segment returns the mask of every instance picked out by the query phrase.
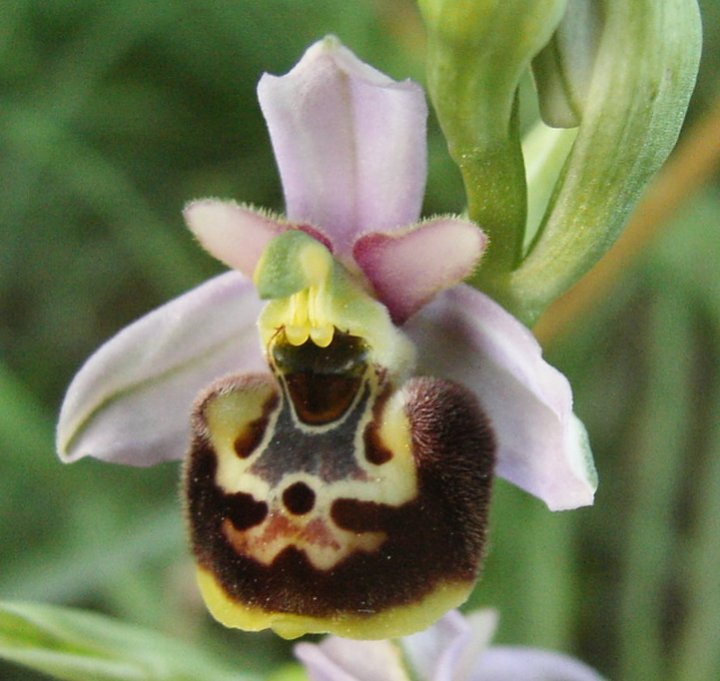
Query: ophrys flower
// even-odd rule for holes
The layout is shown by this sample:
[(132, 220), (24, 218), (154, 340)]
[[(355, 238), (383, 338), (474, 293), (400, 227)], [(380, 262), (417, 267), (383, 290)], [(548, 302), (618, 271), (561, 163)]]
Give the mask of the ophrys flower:
[(425, 101), (419, 86), (395, 82), (364, 64), (331, 38), (312, 46), (294, 70), (284, 77), (263, 76), (258, 90), (283, 180), (287, 209), (286, 219), (230, 202), (203, 200), (189, 204), (185, 213), (188, 224), (208, 251), (238, 271), (219, 276), (135, 323), (101, 348), (76, 375), (63, 405), (58, 433), (59, 451), (67, 462), (86, 455), (140, 466), (184, 457), (191, 441), (185, 470), (188, 516), (202, 591), (213, 614), (226, 624), (253, 630), (270, 626), (286, 637), (316, 630), (376, 639), (420, 629), (465, 599), (476, 578), (482, 557), (491, 474), (497, 458), (497, 472), (558, 509), (591, 503), (595, 481), (583, 428), (573, 415), (568, 381), (545, 362), (531, 333), (484, 294), (459, 283), (473, 270), (487, 243), (479, 227), (461, 218), (441, 217), (418, 223), (425, 178)]

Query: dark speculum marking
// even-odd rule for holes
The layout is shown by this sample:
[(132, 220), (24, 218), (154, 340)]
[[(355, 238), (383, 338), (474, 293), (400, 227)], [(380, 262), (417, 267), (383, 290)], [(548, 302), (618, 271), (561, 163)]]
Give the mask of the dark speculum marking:
[(365, 449), (365, 457), (371, 464), (380, 465), (389, 462), (393, 457), (393, 453), (382, 441), (379, 435), (379, 427), (382, 411), (390, 395), (389, 385), (378, 397), (373, 407), (373, 418), (367, 425), (363, 434), (363, 438)]
[[(414, 604), (447, 583), (469, 583), (477, 576), (483, 555), (495, 449), (493, 434), (475, 398), (470, 392), (450, 382), (429, 378), (412, 379), (405, 387), (405, 410), (411, 426), (412, 455), (417, 467), (418, 495), (398, 507), (351, 498), (330, 498), (331, 522), (350, 533), (381, 532), (386, 536), (374, 551), (355, 550), (328, 569), (315, 568), (304, 552), (292, 544), (282, 550), (266, 565), (235, 549), (222, 527), (228, 517), (234, 525), (233, 504), (238, 505), (238, 496), (225, 493), (215, 484), (216, 455), (201, 424), (195, 426), (191, 452), (185, 471), (187, 506), (193, 549), (199, 565), (212, 573), (229, 599), (269, 612), (292, 613), (314, 617), (335, 617), (342, 613), (380, 612), (396, 606)], [(302, 447), (293, 451), (298, 429), (274, 435), (277, 465), (293, 472), (312, 467), (303, 457), (314, 457)], [(339, 463), (339, 454), (327, 455), (333, 466)], [(246, 509), (240, 517), (255, 517)], [(352, 458), (352, 448), (344, 453), (345, 458)]]
[(336, 421), (345, 413), (357, 394), (361, 384), (361, 378), (327, 375), (317, 376), (307, 372), (300, 372), (285, 375), (285, 379), (289, 395), (293, 402), (298, 418), (303, 422), (310, 425), (322, 425)]
[(235, 493), (226, 495), (227, 509), (227, 516), (230, 520), (234, 528), (241, 531), (246, 530), (263, 522), (267, 515), (268, 507), (265, 502), (257, 501), (250, 495), (245, 493)]
[(300, 481), (293, 484), (284, 491), (282, 497), (283, 503), (290, 513), (297, 515), (304, 515), (313, 509), (315, 502), (315, 492), (305, 483)]
[(263, 451), (261, 456), (250, 465), (249, 472), (263, 480), (273, 487), (277, 485), (288, 472), (300, 472), (316, 476), (322, 481), (329, 483), (347, 479), (362, 479), (366, 477), (365, 471), (358, 466), (355, 450), (355, 436), (370, 396), (370, 389), (365, 385), (362, 396), (342, 423), (330, 431), (317, 432), (298, 429), (285, 399), (275, 425), (272, 438)]
[(244, 458), (250, 457), (262, 440), (268, 421), (269, 415), (274, 411), (278, 404), (279, 397), (275, 395), (267, 401), (263, 407), (263, 413), (261, 417), (247, 424), (243, 430), (237, 436), (233, 444), (234, 449), (239, 458)]
[(361, 338), (336, 331), (332, 342), (325, 348), (318, 347), (310, 340), (299, 346), (293, 346), (281, 336), (272, 345), (272, 360), (278, 374), (284, 378), (288, 394), (294, 406), (298, 419), (309, 425), (322, 425), (337, 421), (349, 409), (360, 390), (367, 367), (367, 347)]

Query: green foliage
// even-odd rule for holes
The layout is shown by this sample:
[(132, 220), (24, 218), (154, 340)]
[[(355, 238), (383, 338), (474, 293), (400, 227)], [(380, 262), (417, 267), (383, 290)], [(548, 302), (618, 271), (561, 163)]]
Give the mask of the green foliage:
[[(38, 679), (16, 664), (69, 678), (109, 678), (121, 668), (128, 678), (184, 678), (178, 675), (143, 675), (160, 656), (174, 665), (193, 659), (205, 669), (186, 678), (230, 678), (263, 678), (290, 658), (288, 645), (267, 634), (249, 635), (213, 626), (197, 599), (177, 492), (177, 465), (138, 470), (85, 461), (66, 468), (54, 458), (54, 419), (64, 390), (79, 365), (101, 342), (130, 321), (218, 270), (181, 225), (180, 211), (186, 200), (217, 195), (282, 211), (279, 182), (254, 90), (261, 71), (286, 72), (310, 42), (331, 31), (364, 58), (395, 77), (423, 78), (423, 31), (412, 1), (274, 0), (202, 3), (77, 0), (10, 0), (0, 4), (0, 469), (0, 599), (44, 601), (101, 611), (133, 626), (43, 606), (11, 606), (0, 615), (0, 652), (16, 663), (0, 668), (0, 678)], [(550, 349), (550, 359), (572, 378), (578, 413), (589, 428), (601, 481), (594, 508), (552, 515), (541, 504), (500, 481), (497, 486), (488, 561), (472, 602), (500, 610), (500, 641), (556, 647), (577, 654), (609, 678), (697, 681), (719, 677), (720, 599), (718, 517), (720, 513), (720, 281), (718, 277), (720, 194), (716, 181), (692, 198), (663, 235), (617, 283), (611, 294)], [(427, 214), (464, 209), (460, 179), (433, 124)], [(706, 57), (690, 119), (699, 118), (719, 94), (716, 75), (720, 65), (718, 2), (706, 0)], [(79, 664), (101, 665), (82, 677)]]
[(0, 603), (0, 656), (32, 667), (66, 681), (125, 681), (130, 679), (140, 681), (160, 680), (167, 681), (254, 681), (255, 677), (221, 666), (209, 656), (177, 641), (162, 636), (152, 631), (120, 623), (116, 620), (95, 614), (54, 606), (23, 603)]
[[(420, 0), (428, 35), (428, 86), (452, 156), (462, 172), (468, 199), (468, 215), (485, 229), (490, 239), (489, 249), (470, 283), (489, 293), (528, 325), (533, 325), (547, 306), (587, 273), (616, 240), (647, 183), (664, 162), (676, 142), (696, 80), (701, 48), (701, 26), (698, 6), (691, 0), (601, 0), (590, 6), (578, 0), (565, 12), (567, 3), (560, 0), (538, 0), (519, 2)], [(517, 113), (517, 93), (520, 81), (531, 61), (539, 88), (541, 112), (551, 125), (578, 126), (578, 133), (555, 185), (539, 229), (527, 244), (526, 178)]]
[(640, 681), (646, 678), (696, 680), (714, 678), (720, 670), (720, 660), (714, 638), (720, 624), (720, 586), (710, 562), (719, 558), (720, 542), (717, 531), (720, 491), (720, 440), (718, 431), (720, 408), (720, 283), (713, 261), (720, 256), (720, 240), (712, 236), (720, 211), (720, 195), (715, 187), (700, 194), (677, 215), (661, 238), (616, 285), (607, 303), (587, 316), (581, 328), (553, 349), (554, 360), (571, 375), (579, 410), (592, 434), (602, 482), (593, 511), (577, 514), (574, 573), (579, 579), (576, 630), (591, 656), (617, 661), (611, 677)]

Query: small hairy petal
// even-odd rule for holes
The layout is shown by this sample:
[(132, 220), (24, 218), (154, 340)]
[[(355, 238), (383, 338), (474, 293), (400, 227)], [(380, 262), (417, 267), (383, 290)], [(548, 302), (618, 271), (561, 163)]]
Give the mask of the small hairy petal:
[(426, 126), (427, 108), (422, 89), (411, 81), (397, 82), (360, 61), (334, 38), (327, 38), (309, 48), (299, 63), (286, 76), (263, 75), (258, 87), (258, 96), (269, 130), (283, 185), (288, 219), (295, 222), (308, 222), (318, 226), (330, 237), (337, 253), (342, 257), (347, 255), (355, 238), (366, 231), (384, 231), (416, 222), (420, 212), (426, 176)]
[(567, 378), (542, 359), (540, 347), (533, 335), (516, 319), (488, 297), (465, 284), (442, 293), (408, 321), (404, 329), (417, 344), (419, 370), (432, 375), (442, 375), (465, 385), (478, 395), (497, 437), (497, 473), (545, 502), (551, 510), (562, 510), (592, 504), (597, 481), (584, 427), (572, 412), (572, 394)]
[(232, 201), (223, 201), (215, 199), (204, 199), (194, 201), (187, 205), (183, 212), (186, 223), (205, 249), (216, 258), (232, 268), (240, 271), (249, 278), (253, 276), (257, 263), (270, 241), (289, 227), (265, 214), (240, 205)]
[(408, 681), (408, 677), (403, 668), (398, 648), (388, 640), (372, 641), (358, 641), (334, 637), (328, 637), (318, 645), (299, 643), (294, 649), (295, 654), (306, 667), (311, 681)]
[(189, 426), (192, 403), (197, 393), (215, 378), (231, 371), (253, 371), (265, 368), (257, 337), (256, 320), (262, 305), (250, 281), (236, 271), (219, 276), (160, 307), (119, 332), (90, 357), (71, 383), (62, 406), (57, 433), (57, 447), (62, 460), (68, 462), (90, 456), (114, 462), (143, 466), (183, 457), (189, 445)]
[(604, 681), (597, 672), (578, 660), (563, 654), (545, 650), (514, 646), (493, 646), (485, 651), (467, 681), (505, 681), (509, 679), (516, 681)]
[(395, 324), (402, 323), (441, 291), (457, 284), (470, 275), (485, 250), (487, 240), (484, 234), (475, 224), (468, 221), (447, 217), (424, 222), (409, 230), (387, 234), (379, 233), (367, 234), (358, 239), (353, 249), (353, 256), (373, 285), (379, 298), (388, 308)]

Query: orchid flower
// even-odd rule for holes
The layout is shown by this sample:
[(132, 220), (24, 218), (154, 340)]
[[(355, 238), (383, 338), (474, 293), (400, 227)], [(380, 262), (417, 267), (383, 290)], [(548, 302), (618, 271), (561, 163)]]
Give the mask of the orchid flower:
[(188, 204), (184, 218), (202, 246), (234, 270), (216, 277), (134, 323), (100, 348), (85, 364), (69, 387), (60, 415), (57, 448), (68, 463), (85, 456), (142, 466), (185, 457), (184, 483), (188, 521), (201, 590), (212, 614), (225, 625), (254, 630), (271, 627), (285, 637), (324, 631), (363, 639), (396, 636), (422, 629), (467, 598), (481, 566), (492, 470), (559, 510), (592, 503), (596, 481), (584, 429), (573, 413), (568, 380), (544, 361), (532, 333), (491, 299), (461, 282), (474, 270), (487, 244), (482, 230), (467, 220), (446, 215), (418, 222), (426, 174), (426, 105), (421, 88), (412, 82), (396, 82), (360, 61), (330, 37), (312, 46), (293, 70), (283, 77), (263, 75), (258, 90), (287, 199), (285, 218), (228, 201), (205, 199)]
[[(450, 612), (428, 630), (401, 639), (398, 645), (391, 641), (354, 641), (336, 637), (328, 637), (319, 644), (301, 643), (295, 646), (295, 654), (305, 667), (312, 681), (428, 681), (602, 681), (600, 675), (585, 664), (564, 654), (536, 648), (517, 646), (489, 646), (497, 625), (497, 613), (487, 608), (464, 617), (456, 611)], [(405, 667), (405, 660), (409, 665), (412, 675)]]

